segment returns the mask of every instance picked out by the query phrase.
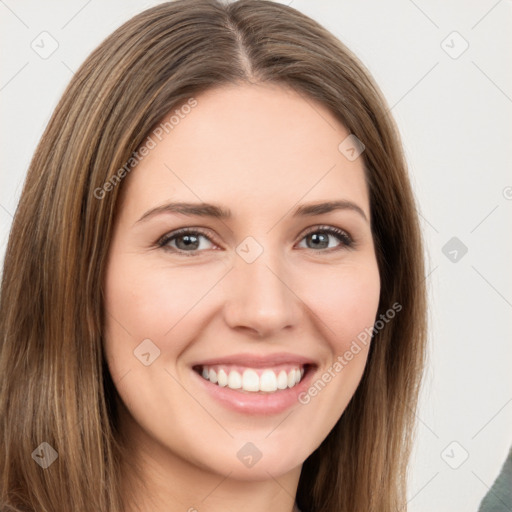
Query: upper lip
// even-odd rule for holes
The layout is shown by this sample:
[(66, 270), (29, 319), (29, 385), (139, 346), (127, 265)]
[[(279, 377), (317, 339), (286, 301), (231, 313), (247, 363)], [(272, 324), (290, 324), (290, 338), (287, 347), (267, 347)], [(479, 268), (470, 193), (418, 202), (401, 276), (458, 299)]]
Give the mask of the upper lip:
[(255, 368), (262, 368), (275, 366), (283, 364), (297, 364), (298, 366), (307, 365), (314, 365), (315, 363), (312, 359), (295, 354), (282, 352), (267, 355), (263, 355), (247, 353), (242, 353), (222, 356), (196, 362), (192, 366), (229, 365), (245, 366)]

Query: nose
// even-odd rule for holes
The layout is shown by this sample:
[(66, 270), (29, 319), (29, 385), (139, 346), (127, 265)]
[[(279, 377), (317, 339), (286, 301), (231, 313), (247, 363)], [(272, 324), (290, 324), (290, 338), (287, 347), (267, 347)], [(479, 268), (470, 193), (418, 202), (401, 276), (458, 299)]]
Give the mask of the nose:
[(267, 250), (250, 264), (240, 257), (236, 257), (233, 270), (229, 273), (226, 291), (226, 299), (224, 307), (224, 315), (226, 323), (233, 329), (247, 331), (260, 337), (267, 337), (278, 333), (284, 329), (290, 329), (298, 324), (303, 306), (302, 302), (294, 291), (290, 272), (286, 272), (286, 263)]

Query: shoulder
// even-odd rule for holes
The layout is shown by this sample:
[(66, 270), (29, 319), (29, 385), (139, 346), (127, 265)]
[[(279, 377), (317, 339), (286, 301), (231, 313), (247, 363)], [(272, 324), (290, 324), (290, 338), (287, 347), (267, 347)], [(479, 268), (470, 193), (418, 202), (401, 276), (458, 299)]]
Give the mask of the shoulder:
[(500, 473), (492, 486), (484, 497), (477, 512), (500, 512), (504, 510), (512, 510), (512, 447), (502, 468)]

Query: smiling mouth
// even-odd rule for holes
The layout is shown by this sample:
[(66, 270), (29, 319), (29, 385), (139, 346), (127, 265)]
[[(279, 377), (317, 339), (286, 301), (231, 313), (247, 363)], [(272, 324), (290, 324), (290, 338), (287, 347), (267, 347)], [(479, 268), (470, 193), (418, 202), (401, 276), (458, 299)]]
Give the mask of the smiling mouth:
[(301, 365), (297, 364), (288, 364), (280, 365), (270, 368), (259, 368), (243, 367), (236, 365), (226, 365), (219, 364), (215, 365), (197, 365), (192, 368), (204, 379), (220, 387), (224, 387), (244, 393), (259, 394), (266, 394), (277, 393), (297, 386), (312, 366), (308, 364)]

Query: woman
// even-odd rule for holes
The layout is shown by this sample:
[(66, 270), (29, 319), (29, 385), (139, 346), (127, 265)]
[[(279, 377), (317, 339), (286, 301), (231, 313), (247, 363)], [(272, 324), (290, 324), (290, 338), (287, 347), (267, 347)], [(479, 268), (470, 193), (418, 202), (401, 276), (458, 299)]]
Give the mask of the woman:
[(152, 7), (124, 24), (97, 48), (74, 76), (55, 112), (34, 155), (14, 221), (5, 258), (1, 302), (1, 354), (2, 510), (103, 511), (217, 510), (392, 511), (406, 508), (405, 477), (425, 349), (426, 314), (422, 244), (415, 205), (397, 132), (381, 95), (366, 70), (340, 42), (318, 24), (292, 8), (266, 1), (244, 0), (227, 5), (211, 0), (183, 0)]

